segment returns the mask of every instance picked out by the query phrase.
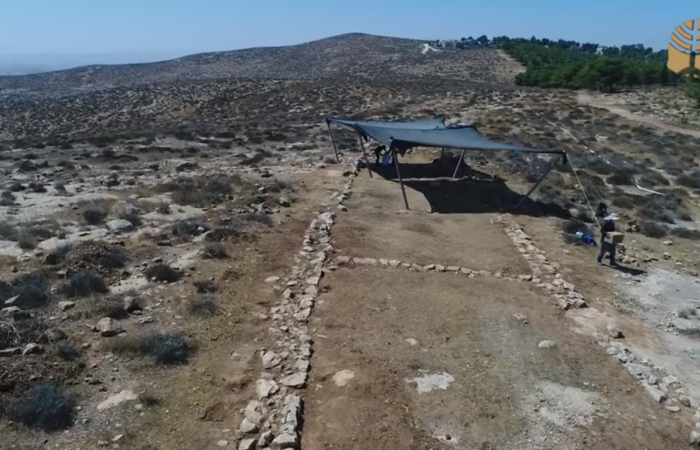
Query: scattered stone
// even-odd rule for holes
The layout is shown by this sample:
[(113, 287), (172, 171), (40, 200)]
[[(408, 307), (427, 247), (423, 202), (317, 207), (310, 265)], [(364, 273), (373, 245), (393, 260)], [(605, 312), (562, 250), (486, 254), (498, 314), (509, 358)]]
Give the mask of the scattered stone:
[(418, 345), (418, 341), (416, 339), (412, 338), (407, 338), (406, 341), (409, 345), (414, 346)]
[(244, 434), (249, 434), (257, 432), (258, 428), (257, 424), (250, 421), (246, 418), (244, 418), (241, 423), (239, 427), (239, 430)]
[(108, 410), (128, 401), (135, 401), (138, 399), (138, 395), (134, 392), (130, 390), (124, 390), (119, 393), (114, 395), (113, 395), (98, 405), (97, 408), (100, 411)]
[(607, 329), (611, 338), (616, 339), (622, 338), (624, 337), (622, 333), (619, 329), (617, 325), (618, 324), (612, 323), (607, 325)]
[(25, 346), (25, 347), (22, 352), (23, 355), (33, 355), (40, 354), (44, 353), (44, 349), (41, 345), (34, 343), (30, 343)]
[(306, 382), (307, 374), (305, 373), (298, 372), (283, 378), (280, 380), (280, 384), (286, 387), (298, 388), (302, 388)]
[(291, 206), (291, 202), (289, 198), (284, 196), (283, 196), (278, 199), (278, 204), (281, 206), (285, 207), (289, 207)]
[(142, 309), (137, 298), (132, 296), (125, 296), (123, 299), (124, 310), (129, 313), (132, 313), (136, 311), (141, 311)]
[(700, 447), (700, 432), (696, 431), (692, 431), (690, 435), (689, 442), (690, 445), (694, 445), (695, 446)]
[(266, 351), (262, 357), (262, 363), (264, 369), (270, 369), (275, 367), (281, 363), (282, 358), (273, 351)]
[(106, 225), (107, 229), (110, 231), (119, 233), (120, 232), (125, 232), (133, 230), (133, 224), (127, 220), (123, 219), (115, 219), (107, 222)]
[(333, 380), (336, 386), (342, 387), (347, 385), (350, 380), (355, 376), (355, 372), (348, 370), (343, 370), (336, 372), (333, 376)]
[(680, 402), (683, 406), (690, 407), (691, 407), (691, 401), (689, 397), (685, 395), (680, 395), (678, 398), (679, 404)]
[(276, 276), (270, 276), (265, 279), (265, 283), (275, 283), (279, 281), (280, 279), (280, 277)]
[(110, 440), (114, 443), (119, 443), (124, 441), (125, 440), (125, 436), (124, 434), (120, 434), (115, 436)]
[(66, 311), (71, 309), (75, 307), (75, 302), (69, 301), (61, 301), (59, 302), (58, 303), (58, 308), (62, 311)]
[(544, 340), (540, 342), (539, 341), (538, 347), (541, 349), (547, 349), (552, 348), (556, 346), (556, 344), (554, 341), (548, 340)]
[(4, 302), (4, 306), (9, 307), (9, 306), (13, 306), (18, 299), (19, 299), (20, 295), (16, 295), (9, 298)]
[(667, 246), (669, 246), (673, 245), (673, 241), (669, 240), (665, 240), (667, 241), (663, 241), (663, 244)]
[(400, 261), (396, 260), (390, 260), (389, 262), (389, 266), (394, 267), (399, 267), (401, 263)]
[[(254, 450), (256, 442), (256, 440), (254, 439), (243, 439), (240, 443), (238, 449), (239, 450)], [(224, 441), (223, 442), (227, 442), (224, 446), (228, 444), (228, 442)], [(221, 443), (222, 441), (218, 441)]]
[(665, 406), (665, 409), (670, 410), (668, 411), (673, 412), (675, 413), (680, 411), (681, 409), (680, 407), (676, 406)]
[(107, 317), (100, 320), (96, 325), (97, 331), (99, 331), (101, 336), (106, 337), (112, 337), (117, 335), (123, 331), (121, 324), (112, 318)]
[(648, 380), (647, 379), (648, 384), (653, 386), (658, 384), (659, 381), (657, 377), (653, 375), (649, 375)]
[(528, 324), (529, 322), (529, 321), (526, 315), (521, 313), (517, 313), (513, 314), (513, 316), (515, 319), (524, 324)]
[(285, 433), (278, 436), (272, 441), (271, 446), (272, 450), (294, 449), (297, 448), (298, 438), (296, 433)]
[(644, 386), (647, 392), (655, 403), (661, 403), (667, 399), (666, 394), (660, 390), (648, 384)]
[(263, 448), (267, 447), (267, 445), (271, 443), (273, 439), (273, 435), (271, 431), (266, 431), (262, 433), (261, 434), (257, 442), (258, 447)]
[(16, 306), (6, 307), (7, 308), (0, 309), (0, 319), (11, 320), (22, 320), (30, 318), (31, 316), (29, 312), (21, 310), (19, 307)]
[(275, 381), (263, 379), (258, 379), (256, 383), (255, 391), (258, 398), (260, 400), (264, 399), (278, 392), (279, 391), (279, 387)]

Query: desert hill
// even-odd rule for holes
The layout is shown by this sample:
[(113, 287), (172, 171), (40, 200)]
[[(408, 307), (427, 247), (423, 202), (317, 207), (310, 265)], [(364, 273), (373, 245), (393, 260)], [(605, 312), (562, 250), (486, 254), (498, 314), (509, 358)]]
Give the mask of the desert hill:
[(447, 77), (485, 81), (491, 73), (498, 72), (501, 65), (507, 62), (491, 49), (475, 49), (468, 52), (438, 51), (428, 48), (425, 41), (351, 33), (292, 46), (251, 48), (242, 50), (196, 54), (162, 62), (136, 64), (88, 66), (46, 73), (0, 77), (0, 91), (6, 94), (27, 93), (57, 93), (156, 83), (219, 79), (223, 78), (300, 80), (333, 79), (381, 79), (401, 77)]

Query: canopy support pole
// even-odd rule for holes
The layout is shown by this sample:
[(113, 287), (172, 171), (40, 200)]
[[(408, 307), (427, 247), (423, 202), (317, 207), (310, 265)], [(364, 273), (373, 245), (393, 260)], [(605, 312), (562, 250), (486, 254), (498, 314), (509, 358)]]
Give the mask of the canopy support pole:
[(521, 205), (523, 201), (531, 195), (544, 180), (554, 167), (555, 161), (559, 157), (555, 157), (551, 159), (551, 160), (547, 168), (542, 176), (538, 180), (532, 188), (521, 199), (516, 206), (517, 209)]
[(370, 167), (370, 163), (369, 159), (362, 137), (361, 132), (360, 134), (358, 130), (358, 136), (362, 149), (364, 155), (367, 168), (370, 178), (373, 178), (372, 171)]
[(462, 150), (461, 154), (456, 166), (452, 177), (453, 179), (457, 177), (456, 176), (463, 160), (466, 150)]
[(336, 157), (336, 161), (339, 165), (340, 164), (340, 160), (336, 144), (332, 130), (330, 124), (331, 123), (327, 121), (328, 130), (330, 135), (334, 151)]
[(394, 163), (400, 185), (405, 206), (406, 210), (410, 210), (406, 194), (405, 189), (401, 175), (398, 160), (398, 153), (394, 147), (392, 146), (391, 150), (393, 154)]

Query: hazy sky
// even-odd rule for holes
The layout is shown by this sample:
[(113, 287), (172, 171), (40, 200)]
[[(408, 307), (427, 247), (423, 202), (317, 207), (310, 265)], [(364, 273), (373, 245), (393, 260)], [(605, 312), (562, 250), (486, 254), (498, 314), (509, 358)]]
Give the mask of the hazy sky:
[(349, 32), (357, 32), (426, 39), (456, 38), (486, 34), (531, 37), (563, 38), (614, 45), (629, 43), (643, 43), (658, 49), (664, 48), (674, 27), (684, 21), (700, 17), (700, 0), (655, 1), (641, 0), (592, 0), (582, 1), (546, 0), (422, 0), (68, 0), (0, 0), (0, 55), (70, 55), (128, 53), (171, 55), (262, 46), (287, 45)]

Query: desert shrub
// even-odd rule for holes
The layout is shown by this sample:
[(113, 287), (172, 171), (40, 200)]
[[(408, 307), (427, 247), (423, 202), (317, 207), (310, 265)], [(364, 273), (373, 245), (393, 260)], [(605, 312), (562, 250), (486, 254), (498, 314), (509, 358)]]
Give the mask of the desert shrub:
[(0, 304), (12, 297), (19, 296), (15, 304), (23, 309), (38, 308), (46, 305), (51, 298), (49, 273), (42, 270), (38, 270), (20, 275), (8, 282), (0, 282)]
[(685, 209), (682, 199), (672, 194), (666, 195), (650, 195), (644, 198), (644, 202), (637, 210), (637, 214), (642, 218), (654, 221), (658, 221), (666, 223), (674, 223), (677, 217), (683, 213)]
[(12, 322), (0, 322), (0, 349), (15, 347), (21, 347), (27, 344), (39, 342), (43, 339), (48, 328), (46, 321), (41, 316), (33, 316), (33, 317)]
[(695, 188), (696, 189), (700, 188), (700, 170), (695, 170), (689, 173), (684, 173), (677, 176), (677, 183), (685, 187)]
[(336, 164), (339, 162), (335, 159), (337, 158), (334, 156), (326, 155), (328, 156), (323, 157), (322, 161), (323, 163), (331, 165), (332, 164)]
[(12, 192), (20, 192), (25, 190), (25, 187), (21, 184), (18, 182), (13, 182), (8, 188), (9, 191)]
[(107, 251), (99, 255), (96, 259), (97, 263), (102, 267), (106, 269), (117, 269), (124, 268), (129, 260), (128, 256), (118, 248), (109, 248)]
[(36, 171), (37, 169), (36, 165), (32, 162), (28, 160), (22, 160), (18, 165), (18, 170), (21, 172), (29, 172)]
[(126, 211), (119, 213), (117, 217), (120, 219), (127, 220), (135, 227), (142, 226), (143, 222), (139, 214), (135, 211)]
[(43, 262), (50, 265), (56, 265), (61, 263), (65, 260), (67, 255), (68, 255), (74, 246), (70, 243), (64, 243), (66, 244), (59, 245), (53, 250), (45, 257)]
[(144, 273), (147, 278), (154, 281), (159, 282), (166, 282), (171, 283), (179, 281), (183, 276), (182, 272), (173, 268), (168, 265), (164, 264), (157, 264), (159, 265), (152, 266), (146, 269)]
[(562, 231), (566, 234), (572, 234), (578, 232), (587, 233), (591, 233), (591, 231), (587, 225), (583, 221), (579, 220), (566, 220), (561, 223)]
[(186, 219), (178, 221), (173, 224), (171, 228), (171, 232), (173, 236), (180, 237), (187, 237), (187, 238), (199, 235), (206, 231), (207, 229), (206, 225), (200, 219), (196, 218), (194, 219)]
[(233, 225), (225, 225), (214, 228), (204, 239), (209, 242), (221, 242), (226, 240), (232, 238), (236, 239), (242, 236), (243, 234), (238, 228)]
[(672, 227), (670, 231), (673, 236), (685, 239), (694, 240), (700, 240), (700, 231), (696, 229), (692, 228), (680, 227)]
[(255, 222), (269, 226), (273, 224), (272, 218), (268, 214), (254, 212), (243, 214), (242, 218), (247, 221)]
[(669, 180), (665, 177), (661, 173), (654, 170), (649, 170), (641, 176), (640, 180), (640, 186), (644, 187), (665, 186), (669, 186), (670, 184)]
[(42, 184), (38, 182), (33, 181), (28, 184), (28, 188), (34, 192), (37, 193), (43, 193), (47, 192), (47, 191), (46, 187)]
[(73, 162), (63, 159), (65, 160), (60, 160), (57, 164), (57, 166), (61, 167), (68, 170), (75, 170), (76, 168), (75, 164)]
[(56, 353), (58, 357), (64, 360), (68, 361), (72, 361), (80, 358), (82, 355), (81, 349), (73, 341), (63, 340), (58, 343), (56, 347)]
[(607, 180), (610, 184), (617, 185), (631, 186), (635, 184), (633, 176), (634, 174), (631, 170), (623, 169), (616, 169), (613, 173)]
[(8, 191), (3, 191), (0, 195), (0, 206), (12, 206), (15, 204), (16, 198), (14, 194), (12, 192)]
[(65, 184), (62, 182), (56, 182), (54, 186), (55, 190), (60, 193), (65, 193), (67, 192)]
[(124, 302), (123, 297), (116, 295), (110, 295), (106, 296), (102, 295), (95, 295), (82, 300), (77, 308), (82, 317), (87, 318), (101, 318), (108, 317), (114, 319), (123, 319), (129, 316), (128, 312), (124, 308)]
[(92, 273), (80, 271), (69, 276), (68, 279), (64, 285), (64, 291), (67, 296), (72, 297), (86, 297), (93, 294), (100, 293), (107, 293), (109, 290), (104, 280), (101, 276)]
[(162, 403), (162, 400), (154, 394), (149, 392), (144, 392), (139, 394), (139, 398), (138, 399), (139, 403), (148, 408), (158, 406)]
[(618, 208), (625, 209), (634, 209), (637, 205), (638, 202), (637, 197), (621, 192), (616, 192), (612, 199), (612, 205)]
[(219, 203), (227, 195), (233, 192), (232, 184), (239, 180), (235, 177), (226, 177), (220, 176), (212, 178), (179, 178), (171, 182), (160, 186), (160, 190), (171, 191), (173, 201), (179, 204), (187, 205), (204, 206)]
[(210, 293), (205, 293), (196, 295), (189, 299), (186, 305), (188, 313), (193, 316), (211, 316), (217, 313), (217, 307), (214, 295)]
[(228, 255), (225, 248), (222, 244), (218, 243), (210, 243), (206, 244), (202, 252), (202, 257), (205, 259), (225, 259)]
[(85, 222), (90, 225), (97, 225), (103, 222), (107, 215), (104, 211), (98, 209), (90, 208), (83, 211), (82, 215)]
[(198, 293), (214, 293), (217, 291), (217, 287), (213, 281), (209, 280), (199, 280), (193, 282), (194, 287), (196, 288)]
[(643, 235), (654, 238), (660, 238), (664, 237), (668, 235), (668, 229), (663, 225), (657, 222), (649, 220), (640, 222), (640, 231)]
[(73, 423), (75, 417), (77, 404), (74, 398), (66, 392), (65, 388), (55, 385), (42, 383), (32, 387), (11, 401), (4, 412), (7, 418), (14, 422), (22, 424), (30, 428), (34, 428), (49, 432), (59, 431), (70, 427)]
[(152, 357), (156, 363), (167, 365), (177, 365), (186, 364), (193, 349), (191, 345), (183, 334), (178, 332), (173, 332), (163, 333), (152, 331), (134, 335), (127, 336), (110, 341), (108, 348), (116, 354), (122, 354), (139, 355), (147, 357)]

